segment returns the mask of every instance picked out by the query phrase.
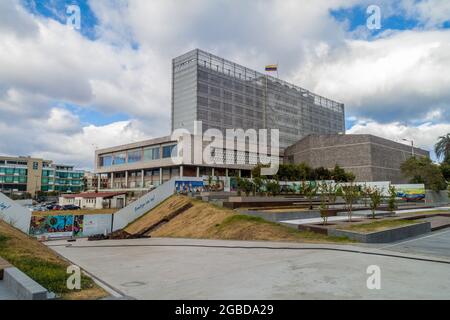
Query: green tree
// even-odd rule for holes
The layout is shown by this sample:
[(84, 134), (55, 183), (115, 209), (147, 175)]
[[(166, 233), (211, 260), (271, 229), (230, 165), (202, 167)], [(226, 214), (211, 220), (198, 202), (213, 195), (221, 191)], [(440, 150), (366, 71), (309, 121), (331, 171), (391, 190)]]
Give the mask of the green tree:
[(392, 214), (396, 208), (396, 202), (397, 192), (395, 187), (391, 185), (389, 188), (388, 208), (388, 209)]
[(435, 152), (437, 156), (439, 159), (444, 158), (444, 162), (450, 164), (450, 133), (446, 134), (446, 135), (439, 137), (439, 139), (435, 146)]
[(347, 172), (342, 168), (338, 165), (336, 164), (334, 168), (331, 172), (331, 178), (337, 182), (350, 182), (355, 180), (355, 177), (353, 173)]
[(440, 168), (445, 180), (448, 182), (450, 181), (450, 163), (441, 163)]
[(402, 163), (401, 168), (402, 174), (407, 178), (409, 178), (411, 183), (424, 183), (426, 188), (437, 192), (443, 190), (447, 190), (447, 184), (445, 180), (444, 176), (439, 166), (432, 163), (431, 159), (424, 157), (417, 158), (412, 157)]
[(323, 224), (326, 225), (328, 221), (328, 219), (330, 215), (330, 206), (331, 204), (335, 204), (338, 192), (339, 186), (336, 184), (329, 184), (324, 181), (320, 184), (319, 188), (320, 192), (320, 198), (321, 202), (320, 206), (321, 210), (320, 211), (321, 217), (323, 220)]
[(311, 182), (310, 183), (304, 182), (302, 189), (304, 194), (309, 201), (309, 209), (312, 210), (313, 208), (313, 203), (312, 205), (313, 198), (317, 195), (318, 189), (316, 185), (312, 185), (314, 184)]
[(381, 203), (382, 199), (382, 190), (381, 190), (376, 187), (370, 187), (368, 188), (367, 188), (366, 192), (370, 200), (370, 208), (372, 211), (372, 219), (375, 219), (375, 211), (377, 210)]
[(348, 185), (341, 188), (342, 192), (342, 196), (345, 202), (345, 206), (347, 211), (348, 219), (349, 222), (353, 221), (352, 220), (353, 209), (353, 205), (357, 200), (360, 196), (360, 190), (359, 186), (355, 186), (353, 182)]

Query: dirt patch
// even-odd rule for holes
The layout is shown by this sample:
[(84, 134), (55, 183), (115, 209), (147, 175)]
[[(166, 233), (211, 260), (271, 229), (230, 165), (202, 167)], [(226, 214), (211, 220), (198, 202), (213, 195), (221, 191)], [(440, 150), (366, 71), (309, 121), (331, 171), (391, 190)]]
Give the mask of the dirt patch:
[(390, 220), (386, 219), (382, 220), (376, 220), (370, 219), (374, 222), (362, 222), (364, 223), (350, 225), (340, 224), (337, 229), (351, 231), (367, 233), (368, 232), (375, 232), (387, 230), (400, 227), (415, 224), (419, 221), (402, 220), (398, 219), (396, 220)]

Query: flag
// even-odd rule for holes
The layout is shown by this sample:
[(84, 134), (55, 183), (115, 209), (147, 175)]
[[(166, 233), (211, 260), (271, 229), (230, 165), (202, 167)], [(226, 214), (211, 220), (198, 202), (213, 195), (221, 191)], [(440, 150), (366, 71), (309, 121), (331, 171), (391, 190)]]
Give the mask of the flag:
[(265, 68), (266, 71), (278, 71), (278, 65), (267, 65)]

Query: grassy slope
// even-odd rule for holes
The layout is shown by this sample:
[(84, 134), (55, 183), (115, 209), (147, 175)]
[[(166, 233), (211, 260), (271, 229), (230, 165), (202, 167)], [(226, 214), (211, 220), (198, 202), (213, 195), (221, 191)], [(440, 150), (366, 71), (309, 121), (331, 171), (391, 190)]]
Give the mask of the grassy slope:
[[(342, 238), (330, 237), (311, 232), (298, 231), (275, 223), (268, 222), (260, 218), (242, 215), (238, 215), (233, 211), (228, 209), (222, 208), (197, 200), (192, 200), (193, 207), (173, 219), (150, 235), (154, 237), (168, 237), (185, 238), (208, 239), (247, 240), (291, 241), (296, 242), (349, 242), (349, 240)], [(173, 199), (180, 198), (175, 196)]]
[(0, 256), (22, 271), (47, 289), (55, 293), (63, 299), (98, 299), (107, 296), (106, 292), (95, 284), (92, 279), (85, 276), (82, 277), (82, 290), (77, 292), (68, 290), (66, 286), (66, 282), (68, 275), (66, 271), (68, 263), (47, 247), (36, 240), (13, 228), (5, 223), (0, 221)]

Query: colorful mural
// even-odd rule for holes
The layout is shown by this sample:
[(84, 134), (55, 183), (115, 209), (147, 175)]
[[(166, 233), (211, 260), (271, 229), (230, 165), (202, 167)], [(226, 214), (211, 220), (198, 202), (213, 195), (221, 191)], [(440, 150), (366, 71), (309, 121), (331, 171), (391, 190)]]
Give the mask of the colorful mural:
[(199, 192), (203, 191), (204, 185), (203, 181), (175, 181), (175, 188), (178, 194), (179, 193), (198, 192)]
[(73, 221), (74, 217), (71, 215), (62, 215), (60, 216), (33, 216), (31, 219), (30, 234), (37, 236), (42, 235), (67, 236), (71, 236), (73, 231)]
[(397, 185), (393, 185), (395, 188), (397, 193), (397, 197), (404, 199), (402, 200), (411, 201), (424, 201), (426, 193), (424, 184), (399, 184)]

